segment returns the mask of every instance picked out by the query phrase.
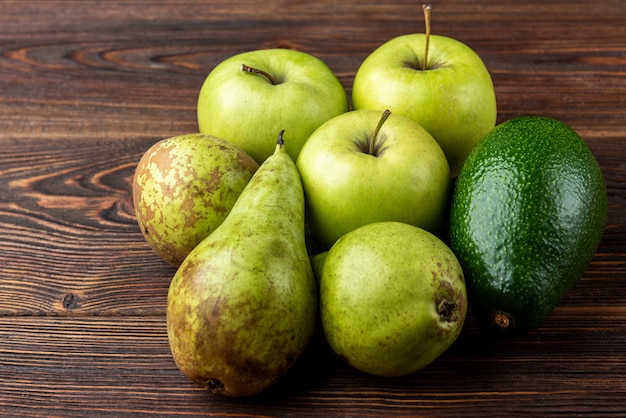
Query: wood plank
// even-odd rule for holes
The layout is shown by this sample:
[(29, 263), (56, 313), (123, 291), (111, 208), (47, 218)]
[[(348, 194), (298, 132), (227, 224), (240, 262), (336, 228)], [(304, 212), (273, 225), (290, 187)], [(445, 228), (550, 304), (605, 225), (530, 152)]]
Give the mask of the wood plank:
[[(547, 415), (569, 410), (593, 413), (609, 412), (626, 413), (626, 407), (621, 401), (626, 394), (626, 352), (610, 348), (623, 346), (626, 341), (626, 310), (622, 308), (591, 309), (588, 317), (582, 317), (577, 309), (563, 309), (541, 330), (515, 340), (499, 341), (485, 337), (474, 324), (470, 323), (454, 346), (433, 364), (415, 375), (400, 379), (377, 378), (359, 373), (342, 364), (330, 351), (318, 335), (295, 369), (285, 379), (262, 395), (247, 399), (231, 399), (209, 394), (182, 376), (170, 356), (163, 317), (130, 316), (114, 317), (26, 317), (0, 318), (0, 410), (4, 414), (24, 416), (84, 416), (86, 410), (97, 416), (182, 415), (202, 415), (214, 412), (223, 416), (292, 414), (312, 416), (397, 415), (435, 414), (439, 411), (467, 416), (527, 416), (534, 413)], [(482, 408), (505, 402), (493, 415)]]

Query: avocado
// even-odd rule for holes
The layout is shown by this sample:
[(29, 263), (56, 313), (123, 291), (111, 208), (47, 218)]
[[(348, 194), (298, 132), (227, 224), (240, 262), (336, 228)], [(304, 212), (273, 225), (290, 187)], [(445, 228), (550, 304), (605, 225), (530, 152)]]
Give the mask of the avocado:
[(555, 119), (537, 116), (523, 116), (501, 123), (479, 141), (468, 157), (460, 172), (454, 187), (450, 213), (450, 246), (457, 256), (466, 276), (469, 302), (479, 318), (491, 326), (508, 333), (529, 331), (539, 327), (563, 298), (584, 274), (600, 243), (606, 223), (608, 207), (607, 190), (599, 164), (581, 137), (570, 127)]

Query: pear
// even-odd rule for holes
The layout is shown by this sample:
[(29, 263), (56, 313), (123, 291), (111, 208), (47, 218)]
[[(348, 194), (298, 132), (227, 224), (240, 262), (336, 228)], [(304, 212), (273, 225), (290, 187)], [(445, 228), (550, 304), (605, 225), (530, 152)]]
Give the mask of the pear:
[(319, 284), (321, 279), (323, 267), (329, 251), (326, 251), (319, 253), (310, 256), (310, 260), (315, 280), (319, 290)]
[(167, 307), (167, 330), (172, 355), (179, 369), (191, 380), (208, 388), (211, 392), (234, 397), (250, 396), (265, 390), (283, 377), (295, 363), (308, 345), (316, 325), (318, 299), (316, 287), (305, 244), (304, 197), (300, 178), (294, 163), (285, 150), (281, 131), (274, 153), (258, 169), (221, 225), (192, 251), (180, 266), (170, 284)]
[(143, 155), (137, 164), (132, 185), (133, 200), (137, 222), (147, 242), (160, 257), (177, 268), (193, 248), (221, 224), (258, 167), (257, 163), (244, 151), (223, 139), (198, 133), (192, 133), (163, 139), (152, 145)]
[(377, 376), (405, 376), (428, 366), (452, 345), (461, 332), (467, 312), (467, 295), (463, 272), (455, 255), (445, 243), (427, 231), (409, 224), (394, 222), (380, 222), (365, 225), (341, 237), (323, 258), (316, 260), (320, 276), (320, 309), (323, 331), (332, 350), (343, 360), (360, 371)]

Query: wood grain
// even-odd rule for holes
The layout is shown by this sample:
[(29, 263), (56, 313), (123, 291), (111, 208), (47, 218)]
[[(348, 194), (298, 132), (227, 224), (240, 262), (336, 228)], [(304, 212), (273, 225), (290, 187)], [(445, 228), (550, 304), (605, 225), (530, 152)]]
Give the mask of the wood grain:
[(168, 284), (175, 271), (152, 252), (136, 226), (130, 190), (134, 167), (144, 151), (160, 138), (196, 131), (195, 106), (200, 85), (213, 66), (234, 53), (260, 48), (289, 47), (312, 53), (328, 63), (349, 93), (358, 64), (375, 48), (393, 36), (423, 30), (420, 4), (407, 0), (393, 2), (337, 1), (144, 1), (0, 0), (0, 415), (29, 417), (80, 416), (477, 416), (626, 416), (626, 44), (626, 11), (621, 0), (581, 1), (433, 1), (433, 32), (457, 38), (477, 50), (491, 72), (496, 89), (499, 121), (526, 114), (553, 116), (571, 125), (581, 134), (602, 166), (609, 193), (609, 217), (604, 239), (584, 277), (537, 332), (504, 341), (484, 332), (470, 314), (460, 340), (425, 371), (400, 379), (373, 378), (354, 371), (332, 356), (319, 331), (307, 353), (286, 380), (256, 398), (234, 400), (211, 396), (181, 375), (169, 354), (165, 324), (165, 306)]

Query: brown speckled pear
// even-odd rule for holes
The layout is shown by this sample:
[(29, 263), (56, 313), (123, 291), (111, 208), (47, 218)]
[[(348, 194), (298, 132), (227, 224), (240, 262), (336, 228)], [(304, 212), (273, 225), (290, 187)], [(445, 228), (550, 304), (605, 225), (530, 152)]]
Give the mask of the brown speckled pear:
[(307, 346), (315, 328), (318, 302), (315, 283), (305, 244), (304, 225), (304, 198), (299, 175), (293, 162), (283, 147), (281, 134), (274, 154), (262, 164), (242, 193), (224, 222), (192, 251), (175, 274), (168, 293), (167, 328), (172, 355), (181, 371), (192, 380), (209, 388), (212, 392), (234, 397), (248, 396), (261, 392), (278, 381), (295, 363)]
[(151, 146), (143, 155), (136, 167), (132, 187), (134, 207), (138, 224), (146, 240), (159, 256), (174, 266), (179, 266), (192, 249), (222, 223), (259, 165), (241, 149), (223, 139), (198, 133), (193, 133), (163, 139)]

